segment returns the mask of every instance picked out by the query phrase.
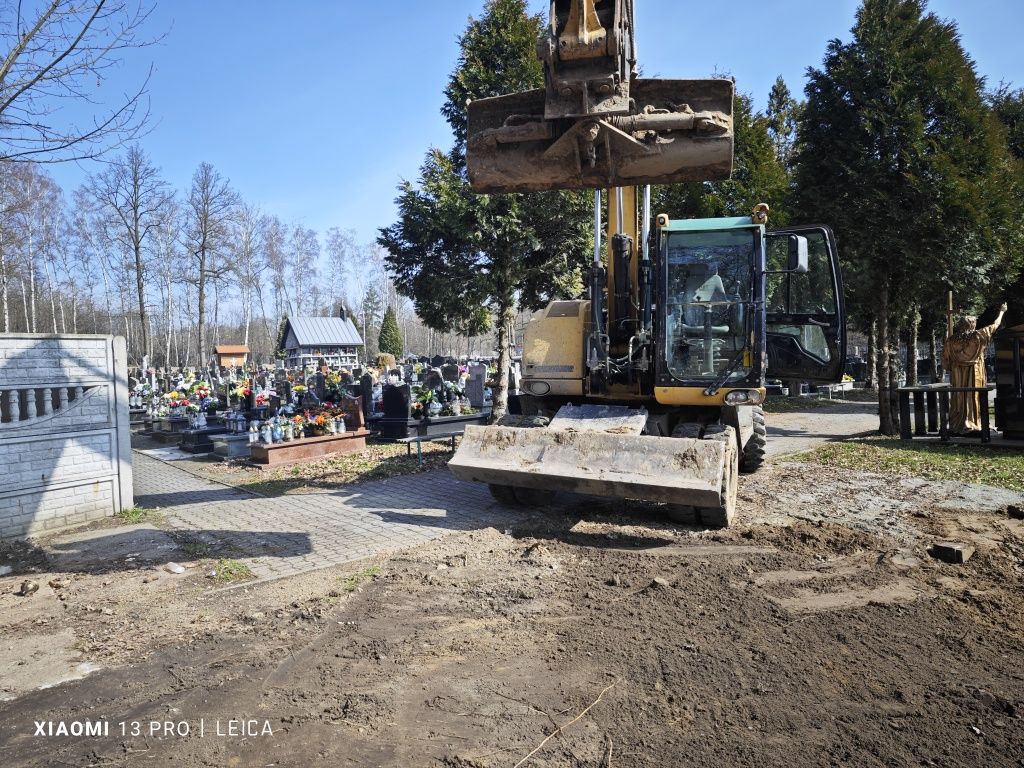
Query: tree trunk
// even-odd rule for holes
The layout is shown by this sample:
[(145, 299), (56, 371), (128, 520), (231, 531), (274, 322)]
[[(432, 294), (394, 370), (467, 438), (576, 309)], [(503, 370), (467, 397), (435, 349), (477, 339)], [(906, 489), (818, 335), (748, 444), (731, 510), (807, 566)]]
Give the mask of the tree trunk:
[(498, 346), (498, 357), (497, 386), (493, 394), (493, 400), (492, 421), (499, 421), (507, 412), (510, 358), (510, 333), (511, 325), (514, 320), (514, 308), (512, 298), (508, 298), (499, 305), (497, 324)]
[(50, 272), (49, 265), (44, 260), (44, 273), (46, 278), (51, 307), (51, 321), (52, 333), (58, 335), (57, 318), (57, 310), (56, 299), (53, 280)]
[(898, 434), (898, 410), (894, 413), (892, 408), (891, 389), (894, 378), (892, 370), (896, 359), (891, 350), (891, 338), (888, 285), (884, 284), (879, 293), (877, 320), (878, 395), (879, 409), (879, 431), (882, 435), (891, 436)]
[(938, 353), (937, 340), (937, 336), (933, 327), (930, 333), (929, 342), (929, 352), (931, 364), (931, 370), (932, 384), (941, 381), (942, 375), (940, 368), (940, 361)]
[(22, 293), (25, 321), (25, 328), (26, 332), (32, 332), (32, 329), (30, 321), (29, 306), (28, 302), (29, 300), (25, 282), (23, 278), (20, 280), (20, 284)]
[(166, 311), (167, 315), (166, 322), (166, 338), (164, 367), (169, 368), (171, 364), (171, 349), (173, 329), (173, 287), (169, 278), (169, 272), (166, 284), (166, 289), (167, 293), (166, 300)]
[(906, 362), (907, 374), (906, 378), (907, 386), (918, 386), (918, 377), (917, 373), (918, 365), (918, 340), (920, 328), (920, 314), (917, 308), (913, 307), (911, 314), (908, 335)]
[[(206, 258), (205, 253), (201, 253), (199, 263), (198, 290), (197, 313), (198, 313), (197, 334), (197, 340), (198, 348), (197, 352), (198, 366), (201, 370), (204, 363), (204, 325), (206, 293)], [(186, 366), (188, 356), (186, 353)]]
[(877, 316), (871, 320), (867, 338), (867, 364), (865, 388), (869, 390), (876, 389), (878, 380), (877, 371)]
[(8, 279), (6, 258), (3, 239), (4, 229), (0, 226), (0, 303), (2, 303), (3, 326), (2, 331), (6, 333), (11, 331), (10, 324)]
[(29, 329), (30, 333), (37, 333), (37, 328), (36, 323), (37, 319), (36, 302), (35, 268), (34, 259), (31, 253), (31, 245), (30, 247), (29, 279), (30, 297), (30, 317), (31, 321)]
[[(134, 254), (139, 311), (141, 334), (142, 357), (151, 357), (149, 325), (147, 316), (145, 298), (141, 240), (136, 236), (134, 243)], [(140, 226), (136, 216), (136, 233)]]

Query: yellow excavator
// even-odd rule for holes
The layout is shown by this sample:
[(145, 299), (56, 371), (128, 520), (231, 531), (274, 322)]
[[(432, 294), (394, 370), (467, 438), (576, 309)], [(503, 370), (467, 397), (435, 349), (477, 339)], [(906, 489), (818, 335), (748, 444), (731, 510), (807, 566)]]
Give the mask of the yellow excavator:
[(726, 526), (734, 516), (738, 471), (753, 471), (764, 462), (767, 435), (762, 407), (768, 378), (826, 383), (841, 380), (846, 352), (842, 283), (834, 237), (827, 225), (768, 229), (768, 205), (758, 205), (749, 216), (675, 221), (651, 213), (650, 184), (727, 179), (731, 175), (733, 148), (733, 83), (729, 80), (649, 80), (635, 77), (633, 0), (551, 0), (550, 24), (537, 47), (545, 68), (545, 88), (470, 102), (468, 109), (467, 166), (471, 184), (477, 192), (520, 192), (560, 189), (594, 189), (595, 245), (587, 298), (554, 301), (533, 316), (524, 334), (521, 413), (492, 426), (469, 426), (449, 468), (459, 478), (487, 483), (495, 497), (504, 503), (543, 504), (555, 490), (666, 503), (672, 511), (695, 511), (706, 526)]

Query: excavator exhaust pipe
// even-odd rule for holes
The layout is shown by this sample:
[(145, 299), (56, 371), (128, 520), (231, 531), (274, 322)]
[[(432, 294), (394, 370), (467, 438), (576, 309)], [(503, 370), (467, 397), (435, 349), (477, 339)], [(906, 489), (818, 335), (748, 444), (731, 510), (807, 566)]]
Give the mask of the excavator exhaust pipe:
[(513, 487), (555, 491), (566, 491), (605, 497), (645, 500), (698, 508), (704, 521), (716, 526), (727, 526), (731, 521), (735, 511), (738, 465), (736, 441), (728, 429), (721, 440), (703, 440), (588, 431), (568, 431), (552, 429), (470, 425), (466, 427), (459, 449), (447, 466), (458, 479)]
[(596, 112), (580, 117), (545, 118), (547, 94), (544, 89), (478, 100), (468, 104), (467, 167), (472, 188), (479, 193), (529, 192), (563, 189), (584, 189), (729, 179), (731, 173), (734, 142), (733, 111), (734, 86), (731, 80), (719, 79), (698, 80), (634, 79), (629, 86), (629, 112)]

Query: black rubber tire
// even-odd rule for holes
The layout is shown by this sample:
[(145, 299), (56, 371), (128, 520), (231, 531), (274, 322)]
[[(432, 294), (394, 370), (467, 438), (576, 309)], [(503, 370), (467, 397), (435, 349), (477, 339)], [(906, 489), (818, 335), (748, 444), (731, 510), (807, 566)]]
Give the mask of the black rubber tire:
[(681, 438), (700, 439), (703, 429), (703, 425), (699, 423), (689, 422), (680, 422), (674, 427), (671, 437), (676, 438)]
[(734, 439), (734, 431), (726, 425), (720, 424), (712, 424), (705, 427), (702, 439), (707, 440), (715, 440), (728, 441)]
[(507, 506), (518, 506), (519, 502), (512, 487), (498, 484), (489, 484), (489, 489), (493, 498), (500, 503)]
[(549, 505), (555, 495), (554, 491), (532, 488), (514, 487), (513, 490), (515, 497), (519, 503), (526, 506), (541, 507)]
[(753, 434), (743, 448), (740, 463), (740, 472), (746, 474), (753, 473), (763, 465), (765, 461), (767, 440), (766, 423), (762, 406), (753, 406)]

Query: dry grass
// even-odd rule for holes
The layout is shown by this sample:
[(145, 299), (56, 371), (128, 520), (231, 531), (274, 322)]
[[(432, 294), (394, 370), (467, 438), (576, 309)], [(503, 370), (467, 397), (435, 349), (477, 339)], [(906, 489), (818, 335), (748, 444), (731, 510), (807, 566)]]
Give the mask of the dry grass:
[(945, 445), (878, 437), (826, 444), (812, 451), (798, 455), (794, 459), (835, 467), (902, 476), (911, 476), (931, 480), (954, 480), (1000, 487), (1024, 493), (1024, 454), (1018, 451), (981, 446)]

